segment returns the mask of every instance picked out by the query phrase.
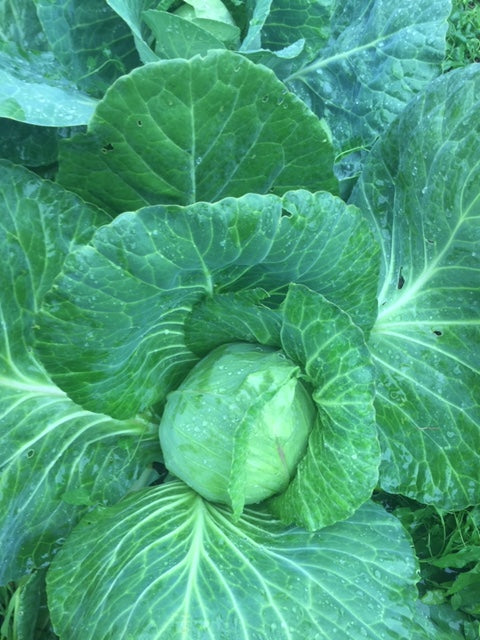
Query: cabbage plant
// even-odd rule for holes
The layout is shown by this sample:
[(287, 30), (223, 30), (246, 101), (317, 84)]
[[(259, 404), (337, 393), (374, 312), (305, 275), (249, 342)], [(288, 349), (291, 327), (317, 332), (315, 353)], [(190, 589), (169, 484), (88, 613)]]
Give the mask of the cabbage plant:
[(450, 4), (445, 0), (344, 2), (154, 2), (22, 0), (20, 12), (0, 1), (0, 14), (9, 28), (1, 33), (0, 124), (6, 132), (0, 165), (0, 404), (2, 451), (0, 486), (0, 585), (18, 584), (14, 638), (38, 638), (36, 626), (48, 608), (52, 627), (41, 636), (69, 640), (244, 640), (463, 639), (460, 622), (444, 633), (431, 598), (419, 598), (420, 564), (408, 531), (379, 495), (402, 496), (447, 513), (480, 504), (479, 196), (480, 72), (478, 63), (440, 76)]

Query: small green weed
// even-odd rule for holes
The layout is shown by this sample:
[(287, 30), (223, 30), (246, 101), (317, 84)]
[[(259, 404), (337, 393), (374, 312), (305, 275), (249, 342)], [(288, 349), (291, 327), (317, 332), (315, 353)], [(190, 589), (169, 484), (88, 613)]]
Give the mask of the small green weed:
[(456, 68), (463, 67), (471, 63), (480, 61), (480, 4), (478, 1), (460, 0), (453, 0), (453, 8), (449, 20), (449, 25), (447, 35), (447, 51), (443, 66), (443, 71), (446, 72)]

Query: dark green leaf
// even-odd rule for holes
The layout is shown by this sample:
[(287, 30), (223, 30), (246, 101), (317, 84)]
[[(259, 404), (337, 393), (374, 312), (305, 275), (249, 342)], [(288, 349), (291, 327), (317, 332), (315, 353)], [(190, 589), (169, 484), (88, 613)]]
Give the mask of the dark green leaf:
[(0, 628), (0, 635), (3, 640), (52, 640), (56, 638), (50, 626), (46, 599), (45, 570), (40, 570), (25, 576), (16, 584), (11, 583), (8, 588), (2, 588), (2, 590), (10, 590), (10, 598), (4, 610), (0, 603), (0, 620), (2, 624)]
[(111, 224), (99, 230), (92, 244), (71, 254), (65, 264), (64, 273), (48, 297), (48, 303), (41, 317), (38, 347), (53, 378), (78, 402), (96, 410), (120, 417), (131, 416), (154, 403), (162, 400), (171, 388), (176, 386), (198, 358), (185, 345), (184, 324), (193, 304), (213, 292), (213, 288), (232, 277), (226, 267), (239, 263), (245, 268), (261, 261), (270, 248), (277, 227), (279, 214), (278, 199), (273, 196), (265, 198), (253, 194), (240, 200), (228, 199), (215, 205), (199, 203), (190, 207), (153, 207), (120, 216)]
[(59, 3), (48, 0), (35, 0), (38, 14), (45, 34), (57, 61), (62, 65), (66, 77), (73, 81), (79, 88), (96, 97), (102, 97), (107, 88), (114, 80), (138, 66), (139, 61), (130, 29), (125, 23), (106, 3), (95, 0), (63, 0)]
[(305, 40), (305, 51), (309, 59), (318, 54), (326, 43), (330, 35), (330, 15), (334, 4), (334, 0), (275, 0), (263, 27), (261, 40), (264, 48), (276, 51), (291, 45), (300, 39)]
[(281, 293), (282, 300), (289, 282), (303, 284), (320, 293), (350, 314), (358, 325), (368, 332), (377, 316), (376, 292), (378, 279), (378, 246), (371, 234), (365, 221), (357, 209), (345, 205), (343, 201), (325, 192), (312, 194), (302, 190), (285, 193), (282, 199), (282, 215), (279, 228), (267, 258), (257, 265), (237, 277), (234, 285), (236, 289), (260, 287), (271, 293)]
[(71, 248), (88, 240), (97, 226), (108, 221), (107, 216), (94, 208), (85, 205), (80, 199), (56, 185), (42, 180), (32, 173), (5, 161), (0, 161), (0, 202), (2, 214), (0, 222), (0, 242), (4, 258), (0, 263), (0, 280), (2, 284), (0, 326), (0, 373), (7, 378), (17, 370), (27, 371), (32, 370), (43, 384), (46, 378), (39, 370), (31, 351), (33, 336), (34, 315), (38, 309), (44, 295), (62, 266), (65, 256)]
[[(61, 268), (66, 254), (75, 244), (89, 240), (95, 227), (106, 220), (104, 215), (81, 202), (77, 197), (21, 168), (2, 161), (0, 176), (0, 248), (4, 258), (0, 264), (0, 370), (1, 461), (0, 466), (0, 585), (16, 579), (28, 571), (44, 566), (81, 514), (91, 505), (118, 500), (159, 453), (156, 439), (152, 439), (146, 423), (141, 420), (120, 423), (105, 416), (88, 413), (73, 403), (48, 378), (32, 351), (34, 316), (46, 291)], [(71, 499), (72, 493), (77, 496), (76, 502)]]
[(15, 163), (23, 164), (28, 167), (36, 167), (49, 165), (57, 160), (58, 152), (58, 129), (50, 127), (40, 127), (4, 118), (0, 118), (0, 156), (9, 160)]
[(240, 196), (248, 192), (264, 193), (270, 191), (280, 195), (292, 187), (298, 188), (336, 190), (336, 181), (333, 175), (333, 155), (328, 129), (269, 71), (230, 51), (213, 51), (204, 58), (197, 56), (189, 60), (175, 59), (148, 65), (117, 81), (100, 103), (84, 137), (74, 137), (61, 153), (59, 181), (86, 199), (116, 213), (158, 203), (188, 204), (197, 201), (216, 201), (227, 196)]
[(263, 291), (254, 289), (240, 292), (219, 294), (206, 298), (193, 307), (191, 315), (187, 318), (185, 330), (188, 347), (197, 354), (202, 356), (221, 344), (232, 342), (255, 342), (263, 345), (280, 346), (279, 332), (281, 323), (281, 319), (278, 313), (262, 304), (268, 301), (268, 294)]
[(19, 374), (16, 379), (0, 379), (2, 394), (0, 405), (4, 433), (1, 438), (2, 454), (0, 489), (0, 541), (3, 549), (0, 564), (0, 580), (2, 584), (17, 579), (27, 571), (47, 565), (79, 517), (94, 505), (116, 502), (131, 488), (134, 482), (153, 461), (160, 456), (156, 438), (140, 420), (121, 423), (106, 416), (93, 414), (83, 410), (67, 398), (52, 384), (40, 384)]
[(374, 371), (362, 333), (340, 309), (317, 294), (302, 286), (291, 285), (283, 306), (283, 324), (280, 335), (283, 351), (291, 360), (302, 367), (314, 390), (312, 395), (318, 410), (317, 421), (311, 433), (306, 454), (299, 464), (294, 478), (285, 492), (271, 501), (272, 510), (286, 523), (295, 522), (311, 530), (317, 529), (348, 517), (369, 498), (377, 482), (380, 457), (373, 404), (374, 396)]
[(399, 492), (443, 509), (460, 509), (480, 501), (480, 294), (480, 232), (478, 140), (480, 136), (480, 64), (441, 77), (411, 103), (375, 149), (352, 199), (368, 216), (382, 246), (382, 273), (379, 290), (379, 318), (371, 333), (370, 347), (378, 369), (377, 418), (380, 428), (383, 452), (381, 484), (386, 491)]
[(43, 51), (48, 49), (48, 44), (37, 16), (35, 2), (31, 0), (0, 0), (0, 41), (7, 43), (15, 43), (26, 50), (35, 51)]
[(477, 563), (471, 570), (458, 575), (453, 584), (447, 592), (448, 596), (452, 596), (451, 603), (454, 609), (458, 609), (472, 615), (480, 615), (480, 603), (478, 595), (480, 591), (480, 563)]
[(285, 79), (316, 113), (325, 117), (332, 129), (337, 150), (344, 152), (359, 147), (369, 147), (413, 96), (440, 73), (440, 66), (445, 50), (446, 21), (451, 9), (450, 0), (418, 0), (414, 2), (399, 2), (395, 0), (374, 0), (368, 1), (349, 0), (336, 3), (330, 27), (333, 36), (315, 60), (309, 60)]
[[(338, 243), (336, 251), (331, 245), (322, 257), (323, 211), (304, 191), (285, 196), (285, 205), (290, 211), (288, 216), (282, 216), (283, 200), (275, 196), (248, 195), (238, 199), (228, 198), (215, 204), (200, 203), (184, 208), (175, 206), (153, 207), (122, 215), (97, 233), (91, 245), (72, 253), (66, 261), (63, 274), (46, 298), (46, 305), (40, 317), (37, 348), (53, 379), (81, 405), (119, 417), (131, 416), (154, 403), (163, 400), (170, 389), (178, 384), (197, 359), (185, 337), (185, 324), (188, 320), (192, 349), (198, 353), (198, 339), (192, 337), (190, 313), (193, 305), (214, 293), (252, 289), (259, 280), (282, 291), (296, 277), (335, 295), (335, 280), (330, 273), (332, 260), (345, 264), (346, 278), (338, 278), (339, 294), (341, 299), (343, 287), (352, 287), (351, 304), (358, 298), (372, 309), (376, 269), (370, 234), (363, 229), (356, 213), (328, 194), (319, 194), (319, 200), (338, 207), (345, 214), (337, 220)], [(349, 246), (356, 244), (371, 249), (363, 269), (350, 271)], [(305, 250), (306, 260), (298, 265), (294, 258), (307, 235), (312, 251)], [(267, 334), (275, 324), (261, 312), (256, 324), (267, 322)], [(220, 330), (225, 338), (229, 333), (230, 314)], [(247, 315), (256, 314), (249, 301)]]

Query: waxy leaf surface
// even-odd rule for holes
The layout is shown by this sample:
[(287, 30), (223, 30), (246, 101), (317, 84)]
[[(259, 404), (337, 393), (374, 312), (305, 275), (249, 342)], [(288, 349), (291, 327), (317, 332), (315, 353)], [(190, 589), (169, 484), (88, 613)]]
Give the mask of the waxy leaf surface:
[(246, 510), (239, 521), (234, 523), (228, 511), (207, 502), (178, 480), (137, 492), (112, 507), (95, 511), (84, 518), (57, 556), (48, 575), (48, 589), (55, 632), (70, 640), (104, 640), (108, 638), (146, 640), (218, 640), (224, 638), (239, 640), (295, 640), (300, 637), (330, 640), (336, 635), (343, 640), (356, 640), (363, 637), (373, 640), (425, 640), (428, 636), (419, 630), (415, 620), (416, 566), (410, 543), (398, 521), (377, 505), (368, 502), (349, 520), (313, 534), (299, 528), (286, 527), (260, 508)]
[[(165, 399), (167, 393), (179, 383), (198, 359), (198, 346), (187, 344), (185, 330), (195, 331), (195, 314), (189, 315), (195, 305), (208, 298), (215, 302), (215, 294), (263, 288), (285, 294), (287, 285), (293, 281), (306, 284), (342, 305), (368, 329), (374, 321), (375, 285), (378, 277), (376, 251), (371, 234), (358, 212), (330, 194), (311, 194), (300, 191), (286, 194), (284, 198), (251, 194), (238, 199), (228, 198), (215, 204), (197, 203), (188, 207), (169, 206), (148, 207), (134, 213), (123, 214), (97, 232), (91, 244), (71, 253), (65, 262), (63, 271), (46, 297), (44, 307), (38, 318), (37, 349), (53, 380), (82, 406), (120, 418), (129, 417)], [(324, 232), (329, 212), (334, 214), (336, 243)], [(353, 248), (365, 248), (352, 267), (351, 254)], [(298, 247), (304, 243), (304, 258), (298, 264)], [(217, 334), (211, 326), (208, 333)]]
[(87, 241), (97, 225), (107, 221), (103, 214), (85, 205), (77, 197), (23, 169), (5, 162), (0, 162), (0, 249), (5, 258), (0, 265), (0, 280), (3, 286), (0, 292), (0, 442), (2, 454), (0, 465), (0, 585), (16, 580), (26, 572), (46, 565), (82, 513), (93, 505), (118, 500), (160, 453), (147, 423), (139, 419), (119, 423), (104, 415), (93, 414), (77, 406), (50, 380), (33, 352), (33, 329), (35, 314), (47, 289), (62, 265), (66, 253), (77, 243)]
[(374, 150), (352, 199), (368, 215), (382, 245), (382, 273), (379, 290), (379, 317), (372, 331), (369, 345), (378, 369), (377, 415), (383, 446), (382, 485), (387, 491), (404, 493), (416, 499), (447, 509), (460, 509), (480, 500), (480, 172), (478, 149), (480, 130), (480, 64), (438, 78), (423, 94), (413, 101)]
[(292, 188), (336, 190), (336, 181), (333, 175), (333, 153), (327, 126), (312, 114), (268, 69), (255, 65), (243, 57), (228, 51), (214, 51), (203, 57), (167, 60), (139, 68), (115, 82), (97, 107), (86, 134), (75, 137), (65, 143), (60, 159), (59, 181), (68, 188), (113, 213), (137, 209), (148, 204), (189, 204), (199, 201), (213, 202), (228, 196), (240, 196), (249, 192), (282, 194)]

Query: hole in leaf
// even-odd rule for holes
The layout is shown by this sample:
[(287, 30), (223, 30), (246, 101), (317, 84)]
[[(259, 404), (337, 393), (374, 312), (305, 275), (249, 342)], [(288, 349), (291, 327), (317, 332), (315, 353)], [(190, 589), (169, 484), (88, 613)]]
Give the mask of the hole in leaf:
[(34, 449), (29, 449), (27, 452), (27, 458), (32, 459), (35, 454), (35, 453)]
[(113, 150), (114, 148), (112, 144), (111, 143), (107, 143), (102, 149), (102, 152), (105, 153), (106, 153)]
[(405, 283), (405, 279), (402, 274), (402, 268), (400, 268), (400, 269), (397, 286), (398, 289), (402, 289)]
[(140, 120), (137, 120), (137, 124), (140, 128), (143, 124), (142, 120), (138, 119)]
[(441, 330), (433, 330), (433, 333), (437, 336), (442, 336), (443, 334)]

